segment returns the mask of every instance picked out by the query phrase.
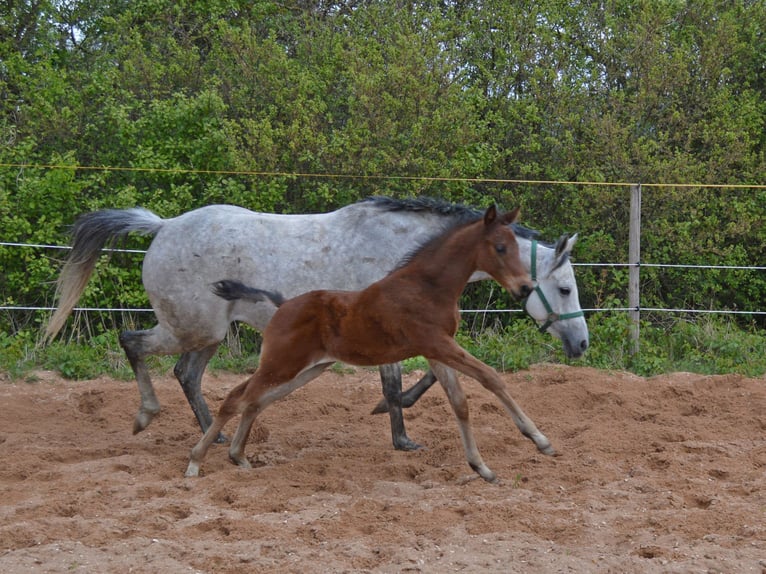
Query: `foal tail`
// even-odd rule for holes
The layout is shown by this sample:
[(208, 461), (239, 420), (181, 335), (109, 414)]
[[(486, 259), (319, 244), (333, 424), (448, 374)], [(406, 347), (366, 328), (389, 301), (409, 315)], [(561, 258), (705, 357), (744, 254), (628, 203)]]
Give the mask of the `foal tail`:
[(162, 226), (164, 220), (155, 214), (143, 208), (136, 207), (128, 209), (107, 209), (84, 214), (77, 218), (72, 228), (72, 249), (57, 281), (56, 297), (59, 303), (46, 328), (45, 335), (48, 341), (52, 340), (62, 328), (68, 316), (80, 298), (94, 269), (102, 248), (131, 232), (137, 232), (143, 235), (155, 235)]
[(230, 301), (239, 299), (254, 302), (261, 302), (268, 301), (278, 308), (286, 301), (280, 292), (270, 291), (250, 287), (238, 281), (232, 280), (222, 280), (213, 284), (212, 291), (218, 296)]

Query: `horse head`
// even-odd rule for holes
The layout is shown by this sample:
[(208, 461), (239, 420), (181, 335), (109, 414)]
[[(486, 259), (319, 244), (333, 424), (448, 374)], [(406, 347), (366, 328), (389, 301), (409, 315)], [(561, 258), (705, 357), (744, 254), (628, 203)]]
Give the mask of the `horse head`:
[(534, 289), (525, 302), (524, 307), (527, 312), (540, 326), (540, 331), (546, 331), (561, 340), (566, 355), (571, 358), (581, 357), (589, 345), (589, 337), (588, 328), (579, 301), (578, 291), (570, 258), (572, 249), (577, 239), (577, 235), (570, 236), (565, 233), (557, 242), (553, 248), (541, 248), (534, 239), (531, 243), (531, 262), (530, 273), (535, 284)]

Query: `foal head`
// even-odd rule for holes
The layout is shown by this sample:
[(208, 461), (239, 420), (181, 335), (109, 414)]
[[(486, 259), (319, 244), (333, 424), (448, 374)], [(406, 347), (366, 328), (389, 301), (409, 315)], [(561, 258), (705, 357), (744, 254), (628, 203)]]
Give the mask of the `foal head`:
[(497, 281), (509, 292), (517, 298), (527, 297), (534, 287), (529, 274), (520, 260), (519, 249), (514, 232), (510, 226), (517, 218), (519, 213), (519, 208), (504, 214), (498, 214), (496, 207), (492, 206), (484, 213), (483, 240), (478, 253), (477, 264), (478, 269), (487, 273)]

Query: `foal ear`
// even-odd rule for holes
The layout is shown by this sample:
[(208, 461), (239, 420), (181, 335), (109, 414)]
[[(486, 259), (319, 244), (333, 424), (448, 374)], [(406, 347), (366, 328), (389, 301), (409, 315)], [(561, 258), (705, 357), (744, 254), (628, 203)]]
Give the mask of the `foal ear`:
[(502, 217), (502, 223), (505, 225), (509, 225), (517, 220), (520, 212), (520, 207), (517, 208), (510, 212), (505, 213)]
[(484, 222), (487, 227), (496, 221), (497, 215), (497, 209), (495, 205), (491, 205), (486, 211), (484, 217)]

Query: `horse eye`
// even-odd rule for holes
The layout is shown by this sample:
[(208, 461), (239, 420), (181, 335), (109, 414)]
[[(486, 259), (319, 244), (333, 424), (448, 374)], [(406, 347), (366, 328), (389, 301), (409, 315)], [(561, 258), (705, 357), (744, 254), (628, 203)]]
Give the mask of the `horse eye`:
[(497, 253), (502, 254), (504, 254), (506, 251), (506, 246), (503, 244), (497, 244), (495, 247)]
[(567, 287), (563, 287), (559, 288), (559, 291), (562, 296), (567, 296), (571, 294), (571, 288)]

